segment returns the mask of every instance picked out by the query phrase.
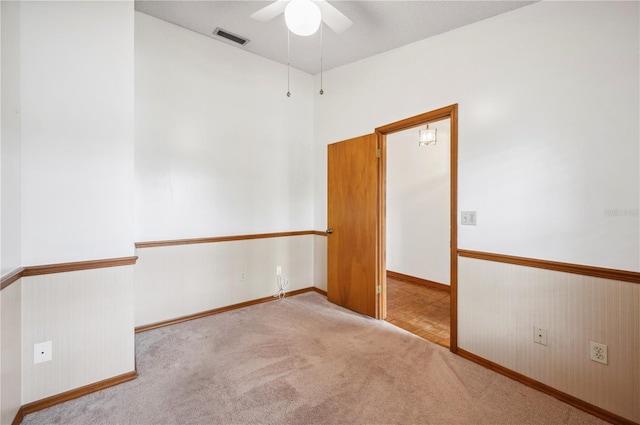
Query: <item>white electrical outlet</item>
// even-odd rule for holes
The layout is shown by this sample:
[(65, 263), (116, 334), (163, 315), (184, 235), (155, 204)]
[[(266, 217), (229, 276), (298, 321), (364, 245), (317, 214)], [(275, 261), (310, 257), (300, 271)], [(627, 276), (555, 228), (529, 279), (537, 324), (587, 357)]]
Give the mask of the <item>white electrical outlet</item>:
[(46, 342), (34, 344), (34, 364), (50, 361), (52, 360), (52, 341), (48, 341)]
[(534, 326), (534, 339), (533, 337), (534, 342), (542, 345), (547, 346), (548, 344), (547, 333), (547, 329), (542, 328)]
[(591, 341), (590, 344), (590, 359), (594, 361), (599, 363), (608, 364), (608, 349), (607, 345), (598, 343)]
[(240, 280), (243, 281), (245, 280), (246, 276), (245, 272), (244, 271), (240, 273)]
[(281, 266), (277, 266), (276, 269), (276, 274), (277, 276), (281, 276), (282, 274), (282, 268)]
[(477, 215), (476, 211), (462, 211), (461, 214), (461, 224), (464, 225), (471, 225), (475, 226), (477, 223)]

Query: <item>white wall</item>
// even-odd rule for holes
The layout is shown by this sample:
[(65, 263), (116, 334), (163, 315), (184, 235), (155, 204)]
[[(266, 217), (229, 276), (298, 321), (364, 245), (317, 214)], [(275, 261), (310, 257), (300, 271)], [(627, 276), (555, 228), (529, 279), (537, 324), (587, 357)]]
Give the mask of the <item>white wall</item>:
[(436, 145), (418, 146), (418, 130), (426, 127), (415, 128), (387, 135), (386, 240), (386, 265), (388, 270), (448, 285), (450, 282), (450, 119), (430, 123), (430, 129), (437, 129), (437, 141)]
[[(633, 215), (639, 204), (638, 3), (540, 3), (325, 73), (325, 96), (315, 96), (312, 76), (292, 72), (292, 98), (286, 98), (286, 67), (141, 14), (135, 14), (135, 180), (133, 172), (134, 60), (134, 11), (130, 2), (22, 2), (20, 22), (20, 83), (22, 160), (22, 263), (28, 265), (132, 255), (134, 241), (326, 228), (326, 144), (374, 131), (376, 127), (453, 103), (460, 104), (459, 209), (478, 210), (478, 227), (460, 229), (460, 248), (640, 271), (639, 218)], [(20, 284), (23, 403), (132, 370), (133, 358), (134, 267), (108, 269), (25, 278)], [(475, 334), (469, 322), (481, 317), (488, 325), (500, 318), (499, 313), (472, 302), (460, 310), (461, 347), (512, 367), (510, 351), (527, 357), (532, 347), (509, 339), (497, 341), (494, 353), (488, 354), (468, 336)], [(470, 262), (461, 264), (460, 297), (469, 296), (468, 286), (495, 296), (497, 305), (506, 306), (522, 293), (495, 290), (489, 283), (505, 275), (496, 270), (477, 280)], [(310, 244), (271, 261), (288, 261), (301, 279), (323, 277), (316, 264), (325, 239), (317, 235)], [(620, 377), (617, 368), (600, 368), (597, 375), (589, 374), (551, 383), (576, 395), (596, 377), (621, 380), (621, 388), (637, 387), (637, 372)], [(591, 312), (586, 308), (565, 326), (553, 324), (550, 338), (572, 340), (571, 328), (582, 333), (579, 339), (613, 336), (613, 326), (580, 328)], [(638, 422), (632, 391), (615, 402), (599, 393), (590, 400)], [(246, 297), (273, 290), (273, 274), (266, 263), (256, 266)], [(208, 277), (220, 275), (215, 271), (195, 284), (194, 291), (233, 292), (237, 287), (237, 271), (226, 272), (227, 279), (213, 287)], [(32, 344), (52, 338), (55, 358), (50, 364), (32, 365)], [(531, 300), (528, 315), (512, 319), (527, 325), (529, 316), (551, 323), (541, 301)], [(611, 351), (634, 353), (638, 348), (637, 332), (626, 340), (611, 338)], [(105, 349), (91, 337), (103, 332), (116, 343)], [(548, 367), (562, 368), (564, 356), (549, 352)], [(4, 306), (10, 297), (2, 292), (3, 348), (5, 317), (18, 315)], [(639, 297), (630, 296), (626, 311), (637, 312)], [(197, 254), (197, 268), (204, 268), (209, 257)], [(624, 284), (621, 294), (636, 294), (633, 284)], [(529, 374), (530, 369), (516, 361), (514, 370)], [(92, 365), (85, 370), (69, 370), (77, 364)], [(605, 299), (615, 291), (605, 284)], [(634, 319), (621, 322), (636, 330)], [(12, 402), (2, 391), (2, 405)], [(582, 298), (588, 286), (576, 288)], [(606, 210), (631, 211), (622, 215)]]
[[(286, 98), (286, 67), (237, 48), (140, 13), (136, 13), (135, 45), (136, 49), (136, 149), (135, 162), (136, 184), (136, 239), (146, 241), (278, 232), (312, 229), (313, 196), (312, 101), (313, 77), (292, 69), (292, 97)], [(313, 236), (290, 237), (138, 249), (139, 260), (136, 269), (135, 324), (139, 326), (175, 318), (271, 295), (276, 291), (275, 267), (280, 264), (292, 290), (313, 286)]]
[[(541, 2), (324, 73), (325, 95), (315, 101), (315, 228), (326, 226), (326, 144), (373, 132), (376, 127), (458, 102), (459, 106), (458, 210), (477, 210), (478, 226), (459, 226), (459, 248), (640, 272), (640, 219), (637, 212), (640, 204), (639, 61), (640, 5), (636, 2)], [(459, 261), (459, 298), (467, 301), (480, 292), (490, 303), (461, 302), (458, 311), (459, 347), (574, 395), (638, 423), (637, 392), (620, 390), (616, 401), (604, 391), (596, 393), (581, 390), (594, 382), (616, 382), (620, 389), (637, 388), (640, 378), (637, 367), (622, 375), (618, 366), (593, 367), (585, 358), (589, 352), (583, 341), (611, 341), (610, 352), (622, 353), (626, 362), (637, 360), (639, 298), (636, 284), (621, 282), (606, 285), (600, 278), (556, 277), (551, 285), (546, 274), (519, 287), (525, 267), (509, 273), (495, 267), (479, 278), (476, 262)], [(603, 301), (597, 304), (597, 311), (618, 311), (620, 296), (628, 303), (618, 321), (606, 320), (596, 326), (592, 320), (593, 311), (585, 305), (573, 314), (555, 318), (554, 314), (573, 305), (562, 292), (570, 290), (578, 300), (588, 300), (590, 288), (597, 288)], [(551, 341), (577, 341), (569, 356), (550, 346), (545, 351), (533, 344), (530, 329), (548, 322)], [(504, 319), (512, 323), (509, 335), (477, 343), (478, 327), (502, 326)], [(548, 381), (539, 369), (547, 368), (558, 374)], [(527, 299), (521, 310), (508, 309), (512, 304)], [(558, 295), (558, 302), (550, 306), (546, 301)], [(567, 361), (578, 363), (577, 369), (566, 367)], [(520, 361), (535, 354), (540, 355), (529, 362)], [(586, 285), (572, 285), (572, 281), (587, 281)], [(540, 291), (541, 297), (530, 297), (531, 292)], [(626, 326), (621, 338), (618, 325)]]
[[(117, 267), (26, 277), (22, 279), (22, 402), (24, 404), (130, 372), (135, 370), (133, 279), (134, 266)], [(33, 364), (33, 345), (52, 340), (52, 360), (44, 363)]]
[(314, 235), (314, 260), (313, 264), (314, 268), (314, 275), (313, 286), (325, 291), (327, 290), (327, 236)]
[(21, 304), (22, 298), (21, 281), (17, 281), (0, 292), (0, 340), (1, 344), (0, 367), (0, 424), (10, 424), (13, 420), (21, 405), (21, 393), (22, 389), (21, 370), (22, 339), (21, 334)]
[(133, 167), (133, 65), (133, 2), (90, 2), (53, 1), (49, 2), (23, 2), (21, 8), (22, 169), (22, 200), (23, 264), (31, 265), (131, 256), (134, 250)]
[(1, 102), (2, 106), (0, 131), (1, 183), (0, 223), (1, 237), (0, 275), (5, 275), (22, 266), (21, 255), (21, 131), (20, 96), (20, 2), (2, 2), (0, 6), (2, 10), (1, 39), (2, 37)]
[(313, 194), (312, 179), (313, 77), (291, 69), (291, 98), (286, 97), (286, 67), (224, 43), (189, 31), (141, 13), (136, 13), (136, 88), (136, 153), (135, 160), (136, 182), (136, 241), (144, 241), (305, 230), (311, 229)]
[[(136, 147), (135, 162), (136, 184), (136, 239), (146, 241), (279, 232), (311, 229), (313, 193), (312, 181), (313, 77), (292, 69), (292, 98), (286, 98), (286, 67), (237, 48), (140, 13), (135, 14)], [(291, 283), (290, 290), (313, 286), (313, 239), (312, 235), (292, 237), (137, 249), (135, 326), (158, 322), (275, 294), (275, 267), (280, 264)]]
[(313, 286), (313, 235), (294, 236), (235, 241), (142, 248), (137, 250), (139, 259), (135, 269), (135, 326), (141, 326), (173, 319), (243, 302), (271, 296), (278, 291), (276, 267), (281, 265), (282, 275), (289, 282), (286, 291), (292, 291)]
[[(637, 422), (640, 418), (640, 319), (640, 285), (629, 283), (467, 258), (459, 258), (459, 305), (460, 317), (458, 337), (459, 345), (466, 350), (614, 413)], [(590, 340), (608, 345), (608, 365), (592, 362), (589, 357)], [(548, 330), (548, 347), (532, 343), (533, 325)]]
[[(459, 210), (477, 210), (478, 226), (459, 228), (459, 248), (636, 271), (640, 271), (640, 218), (637, 213), (640, 204), (638, 68), (638, 2), (542, 2), (324, 73), (326, 95), (315, 99), (315, 228), (323, 228), (326, 222), (326, 144), (373, 132), (374, 128), (453, 103), (459, 103)], [(608, 216), (605, 211), (618, 209), (635, 212), (624, 216)]]
[[(133, 2), (63, 2), (2, 2), (2, 36), (2, 60), (2, 99), (4, 103), (2, 118), (2, 274), (23, 266), (129, 256), (134, 253), (133, 222), (133, 52)], [(2, 423), (10, 423), (20, 405), (134, 370), (133, 317), (133, 267), (116, 267), (22, 278), (1, 292), (1, 321)], [(53, 361), (33, 365), (33, 343), (48, 341), (53, 342)]]
[[(0, 166), (1, 171), (0, 204), (0, 277), (21, 267), (21, 226), (20, 211), (21, 207), (20, 188), (20, 83), (20, 2), (0, 2)], [(0, 424), (10, 424), (21, 405), (21, 282), (17, 281), (0, 292)]]

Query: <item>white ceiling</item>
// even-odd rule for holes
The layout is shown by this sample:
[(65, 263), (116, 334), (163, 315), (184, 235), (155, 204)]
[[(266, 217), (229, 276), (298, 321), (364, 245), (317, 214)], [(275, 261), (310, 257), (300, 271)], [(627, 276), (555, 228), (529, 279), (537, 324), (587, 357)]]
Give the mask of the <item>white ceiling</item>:
[[(352, 1), (330, 0), (331, 4), (351, 19), (355, 23), (342, 34), (336, 34), (327, 27), (323, 25), (323, 69), (326, 70), (359, 60), (403, 45), (439, 34), (533, 3), (532, 1), (415, 1)], [(283, 14), (266, 23), (258, 22), (248, 17), (253, 13), (272, 2), (240, 0), (232, 1), (201, 0), (197, 1), (147, 0), (135, 0), (136, 10), (210, 37), (283, 64), (287, 64), (287, 33)], [(320, 73), (320, 31), (312, 36), (306, 37), (291, 35), (291, 49), (290, 60), (291, 66), (311, 74)], [(244, 47), (214, 36), (213, 31), (218, 27), (251, 40)]]

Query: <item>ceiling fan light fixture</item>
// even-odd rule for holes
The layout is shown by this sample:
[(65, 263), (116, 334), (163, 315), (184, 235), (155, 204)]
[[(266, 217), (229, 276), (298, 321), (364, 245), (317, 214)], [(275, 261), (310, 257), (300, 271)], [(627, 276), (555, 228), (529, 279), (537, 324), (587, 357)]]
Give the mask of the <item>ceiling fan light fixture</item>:
[(321, 13), (319, 7), (310, 0), (291, 0), (287, 5), (284, 12), (285, 20), (288, 29), (295, 34), (301, 36), (309, 36), (315, 33), (319, 28), (321, 21)]

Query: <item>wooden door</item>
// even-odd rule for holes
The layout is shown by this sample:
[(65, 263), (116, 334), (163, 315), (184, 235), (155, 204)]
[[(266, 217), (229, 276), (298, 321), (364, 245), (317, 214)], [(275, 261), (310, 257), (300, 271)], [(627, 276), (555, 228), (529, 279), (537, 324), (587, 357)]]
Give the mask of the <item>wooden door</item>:
[(330, 301), (360, 313), (376, 318), (381, 318), (380, 277), (381, 245), (379, 227), (380, 214), (379, 185), (379, 156), (378, 143), (376, 134), (372, 134), (328, 145), (328, 191), (327, 296)]

